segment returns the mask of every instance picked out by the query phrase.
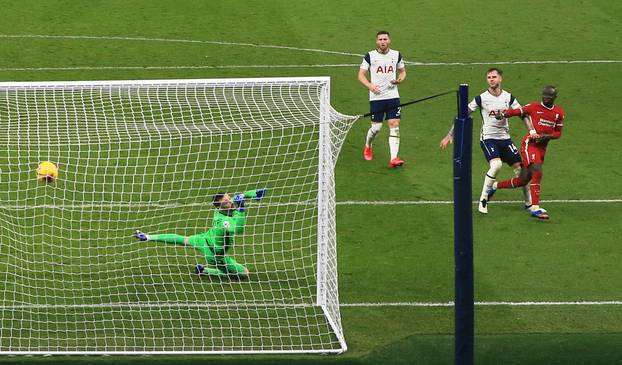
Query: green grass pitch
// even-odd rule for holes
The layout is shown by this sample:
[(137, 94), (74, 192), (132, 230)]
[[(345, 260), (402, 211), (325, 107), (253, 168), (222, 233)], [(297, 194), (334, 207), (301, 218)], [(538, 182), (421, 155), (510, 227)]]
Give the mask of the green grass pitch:
[[(331, 76), (331, 105), (344, 114), (362, 114), (368, 110), (367, 92), (355, 79), (361, 54), (373, 48), (376, 30), (390, 30), (394, 48), (402, 52), (406, 60), (425, 64), (407, 66), (408, 79), (399, 87), (403, 102), (453, 88), (463, 81), (470, 84), (471, 97), (485, 88), (484, 71), (493, 65), (504, 69), (504, 86), (525, 103), (538, 99), (542, 85), (551, 83), (559, 87), (558, 103), (568, 112), (563, 137), (549, 146), (542, 187), (544, 200), (572, 200), (576, 202), (543, 203), (553, 218), (548, 222), (532, 221), (519, 204), (491, 204), (489, 216), (474, 215), (476, 300), (482, 302), (514, 302), (621, 301), (620, 245), (622, 211), (620, 185), (622, 159), (618, 107), (622, 94), (622, 51), (618, 39), (622, 29), (622, 3), (605, 1), (425, 1), (394, 3), (330, 1), (297, 2), (293, 1), (132, 1), (83, 2), (31, 1), (0, 1), (0, 81), (96, 80), (297, 76)], [(453, 307), (372, 306), (376, 303), (444, 303), (453, 300), (453, 212), (450, 204), (368, 205), (339, 205), (337, 211), (341, 315), (349, 351), (339, 356), (216, 356), (0, 358), (1, 363), (165, 363), (284, 364), (294, 362), (306, 364), (448, 364), (453, 358)], [(476, 306), (476, 364), (606, 364), (622, 362), (622, 313), (620, 305)], [(455, 99), (444, 97), (403, 109), (401, 155), (407, 162), (403, 169), (388, 170), (387, 128), (376, 141), (376, 158), (369, 164), (361, 160), (362, 144), (369, 123), (360, 121), (353, 127), (343, 147), (336, 171), (337, 201), (444, 201), (452, 199), (451, 152), (437, 149), (455, 115)], [(477, 145), (473, 146), (473, 197), (478, 197), (486, 164)], [(499, 200), (521, 200), (521, 191), (500, 191)], [(355, 66), (265, 68), (261, 65), (343, 65)], [(515, 143), (522, 136), (523, 128), (515, 118), (511, 130)], [(561, 61), (566, 63), (504, 63), (508, 61)], [(298, 49), (255, 47), (247, 44), (290, 46)], [(1, 248), (0, 267), (7, 264), (6, 249)], [(0, 343), (6, 343), (11, 331), (0, 332)], [(474, 116), (474, 142), (481, 121)], [(615, 200), (619, 202), (588, 203), (581, 200)], [(616, 61), (609, 63), (574, 63), (592, 60)], [(12, 159), (3, 147), (0, 160)], [(510, 169), (503, 168), (501, 178), (510, 176)], [(5, 290), (13, 283), (0, 281)]]

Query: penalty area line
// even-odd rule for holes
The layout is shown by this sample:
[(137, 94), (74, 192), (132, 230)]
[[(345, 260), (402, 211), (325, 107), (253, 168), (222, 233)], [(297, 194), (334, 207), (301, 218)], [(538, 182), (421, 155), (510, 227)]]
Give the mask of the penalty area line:
[[(103, 70), (178, 70), (241, 69), (278, 69), (289, 68), (293, 69), (298, 68), (347, 68), (358, 67), (360, 64), (338, 63), (333, 63), (329, 64), (266, 64), (244, 65), (166, 65), (144, 66), (78, 66), (34, 67), (10, 67), (0, 68), (0, 72), (12, 72), (29, 71), (33, 72), (46, 71), (69, 71), (92, 70), (92, 71)], [(487, 62), (408, 62), (405, 64), (420, 67), (449, 66), (497, 65), (564, 64), (613, 64), (622, 63), (622, 60), (576, 60), (572, 61), (564, 60), (545, 60), (543, 61), (509, 61)]]
[[(80, 40), (128, 41), (141, 42), (180, 43), (225, 46), (234, 46), (250, 48), (276, 49), (354, 57), (359, 58), (364, 57), (361, 53), (281, 45), (205, 40), (165, 38), (155, 38), (136, 36), (106, 36), (84, 35), (56, 35), (34, 34), (0, 34), (0, 38), (11, 39), (25, 39)], [(340, 63), (336, 64), (283, 65), (266, 64), (262, 65), (187, 65), (151, 66), (86, 66), (28, 67), (12, 67), (0, 68), (1, 72), (12, 71), (64, 71), (87, 70), (155, 70), (180, 69), (235, 69), (306, 68), (351, 67), (356, 67), (361, 64)], [(526, 60), (492, 61), (428, 62), (404, 61), (408, 65), (419, 67), (458, 66), (499, 65), (531, 65), (554, 64), (620, 64), (622, 60), (612, 59), (598, 60)]]

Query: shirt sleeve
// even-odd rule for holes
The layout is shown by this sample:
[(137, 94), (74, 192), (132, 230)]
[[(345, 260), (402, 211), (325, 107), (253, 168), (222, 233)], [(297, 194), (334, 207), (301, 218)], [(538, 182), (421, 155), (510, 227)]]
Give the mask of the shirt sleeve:
[(476, 100), (475, 98), (468, 104), (468, 108), (471, 112), (475, 111), (478, 107), (478, 105)]
[(243, 194), (245, 199), (253, 199), (257, 197), (257, 195), (256, 190), (248, 190), (250, 191), (245, 191)]
[(405, 65), (404, 60), (401, 54), (402, 53), (398, 53), (397, 69), (401, 69), (405, 68)]
[(532, 111), (533, 105), (532, 104), (528, 104), (524, 106), (520, 106), (517, 108), (511, 108), (503, 112), (509, 117), (527, 115)]
[(562, 130), (563, 129), (564, 113), (563, 111), (560, 111), (558, 118), (555, 125), (554, 131), (552, 134), (552, 138), (555, 139), (561, 138)]
[(559, 114), (558, 121), (556, 123), (556, 127), (559, 126), (560, 128), (563, 127), (563, 122), (565, 118), (565, 113), (562, 111), (561, 110)]
[(521, 108), (521, 105), (515, 97), (512, 103), (511, 102), (510, 108), (515, 109)]
[(230, 232), (237, 235), (237, 234), (241, 234), (244, 232), (245, 222), (245, 214), (246, 213), (235, 210), (233, 214), (229, 219), (230, 223), (229, 232)]
[(370, 54), (368, 53), (366, 53), (364, 57), (360, 66), (361, 69), (369, 70), (371, 64), (370, 59)]

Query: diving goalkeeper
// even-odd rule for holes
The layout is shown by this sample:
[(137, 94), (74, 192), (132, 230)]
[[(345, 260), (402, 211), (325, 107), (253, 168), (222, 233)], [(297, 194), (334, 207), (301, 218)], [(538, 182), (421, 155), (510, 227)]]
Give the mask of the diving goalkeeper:
[(265, 188), (248, 191), (241, 194), (237, 194), (232, 197), (227, 193), (222, 192), (214, 195), (213, 203), (216, 208), (213, 218), (212, 226), (207, 232), (186, 237), (175, 234), (147, 234), (138, 230), (133, 234), (139, 241), (155, 241), (193, 247), (201, 252), (205, 257), (207, 263), (216, 267), (207, 267), (201, 264), (196, 264), (195, 271), (198, 275), (203, 274), (223, 276), (234, 276), (240, 278), (248, 278), (249, 270), (228, 254), (234, 244), (234, 237), (243, 233), (246, 220), (246, 214), (245, 199), (261, 200), (266, 192)]

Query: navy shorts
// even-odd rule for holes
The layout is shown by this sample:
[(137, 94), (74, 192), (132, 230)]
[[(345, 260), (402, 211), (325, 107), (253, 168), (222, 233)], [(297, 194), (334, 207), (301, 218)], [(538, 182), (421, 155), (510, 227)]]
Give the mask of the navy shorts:
[(394, 98), (392, 99), (370, 101), (370, 112), (373, 113), (370, 119), (374, 122), (382, 122), (383, 120), (394, 119), (400, 119), (400, 98)]
[(521, 161), (521, 157), (519, 151), (513, 143), (511, 139), (500, 140), (494, 139), (488, 139), (480, 141), (480, 145), (484, 154), (485, 158), (489, 161), (495, 158), (499, 158), (510, 166), (518, 162), (519, 164)]

